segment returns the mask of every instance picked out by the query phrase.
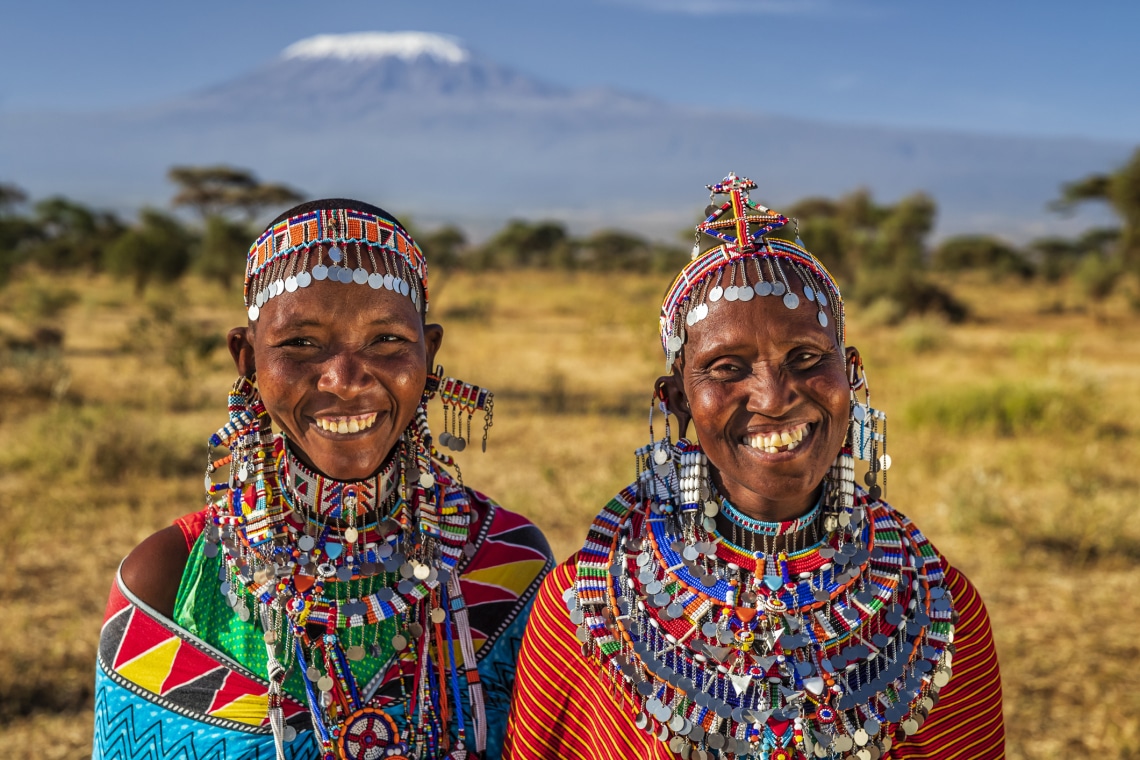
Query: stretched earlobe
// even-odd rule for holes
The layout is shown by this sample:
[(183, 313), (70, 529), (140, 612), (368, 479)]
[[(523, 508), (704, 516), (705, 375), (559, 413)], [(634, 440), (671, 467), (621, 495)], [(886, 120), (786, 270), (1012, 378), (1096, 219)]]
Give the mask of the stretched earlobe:
[(858, 390), (862, 388), (866, 381), (862, 359), (858, 349), (853, 346), (846, 347), (846, 357), (848, 378), (852, 391)]
[(655, 383), (654, 392), (656, 399), (664, 403), (668, 413), (673, 414), (677, 421), (678, 435), (681, 439), (687, 437), (687, 428), (691, 420), (691, 414), (689, 405), (684, 393), (682, 382), (679, 373), (675, 372), (669, 375), (659, 377)]
[(250, 338), (251, 328), (245, 327), (235, 327), (227, 334), (227, 346), (239, 375), (243, 377), (253, 379), (256, 373), (253, 346)]

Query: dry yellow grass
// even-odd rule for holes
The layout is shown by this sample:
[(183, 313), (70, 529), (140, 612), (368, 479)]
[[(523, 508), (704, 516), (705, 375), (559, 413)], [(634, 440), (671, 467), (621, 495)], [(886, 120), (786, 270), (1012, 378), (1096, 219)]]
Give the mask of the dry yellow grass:
[[(1052, 758), (1070, 754), (1120, 759), (1140, 757), (1140, 697), (1131, 682), (1140, 650), (1139, 524), (1133, 515), (1140, 476), (1140, 320), (1119, 303), (1085, 313), (1075, 290), (978, 281), (948, 283), (974, 309), (975, 319), (958, 327), (925, 320), (894, 327), (872, 324), (855, 309), (848, 332), (867, 360), (875, 400), (890, 416), (891, 469), (888, 494), (978, 586), (989, 605), (1001, 658), (1010, 758)], [(62, 357), (8, 353), (0, 370), (0, 490), (9, 581), (0, 590), (0, 758), (79, 758), (89, 751), (94, 653), (106, 590), (118, 560), (140, 539), (198, 505), (205, 437), (220, 423), (232, 371), (223, 350), (174, 370), (178, 358), (162, 347), (176, 336), (221, 334), (241, 319), (239, 297), (195, 281), (147, 296), (148, 301), (178, 305), (177, 325), (138, 321), (154, 311), (137, 302), (128, 288), (104, 279), (52, 282), (31, 278), (10, 285), (0, 315), (0, 335), (25, 336), (36, 321), (55, 321), (67, 335)], [(663, 368), (655, 330), (658, 298), (667, 284), (659, 277), (523, 273), (455, 276), (435, 286), (432, 314), (447, 328), (440, 360), (450, 373), (489, 386), (497, 392), (489, 452), (460, 454), (465, 481), (534, 519), (545, 531), (560, 558), (576, 549), (595, 510), (632, 476), (632, 449), (644, 441), (651, 383)], [(63, 288), (79, 297), (55, 314), (35, 292)]]

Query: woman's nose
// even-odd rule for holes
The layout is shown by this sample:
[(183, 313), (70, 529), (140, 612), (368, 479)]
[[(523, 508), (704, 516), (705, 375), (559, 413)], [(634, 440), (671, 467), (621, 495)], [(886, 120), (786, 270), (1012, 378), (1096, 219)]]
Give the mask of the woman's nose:
[(747, 386), (748, 394), (747, 410), (751, 412), (774, 418), (782, 417), (794, 404), (797, 394), (789, 376), (781, 367), (765, 363), (754, 366)]
[(350, 351), (343, 351), (332, 356), (324, 364), (318, 382), (318, 390), (330, 393), (345, 399), (352, 398), (364, 391), (372, 384), (373, 378), (367, 370), (366, 363)]

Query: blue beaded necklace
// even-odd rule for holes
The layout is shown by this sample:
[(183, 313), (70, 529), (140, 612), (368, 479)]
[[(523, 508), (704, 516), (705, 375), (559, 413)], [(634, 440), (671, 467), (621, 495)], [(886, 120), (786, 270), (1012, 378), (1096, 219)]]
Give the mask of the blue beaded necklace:
[(792, 521), (782, 522), (767, 522), (748, 516), (737, 509), (723, 496), (719, 496), (721, 512), (729, 522), (747, 531), (769, 537), (773, 537), (778, 535), (797, 532), (804, 529), (816, 520), (823, 504), (822, 492), (815, 505), (807, 513)]

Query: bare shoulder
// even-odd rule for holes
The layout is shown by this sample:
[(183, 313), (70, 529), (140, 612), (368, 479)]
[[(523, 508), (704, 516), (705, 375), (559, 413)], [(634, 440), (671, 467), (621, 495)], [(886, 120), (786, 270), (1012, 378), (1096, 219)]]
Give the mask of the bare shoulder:
[(183, 531), (175, 524), (156, 532), (142, 542), (127, 556), (122, 565), (121, 572), (123, 582), (127, 588), (144, 602), (167, 617), (172, 616), (179, 586), (189, 555)]

